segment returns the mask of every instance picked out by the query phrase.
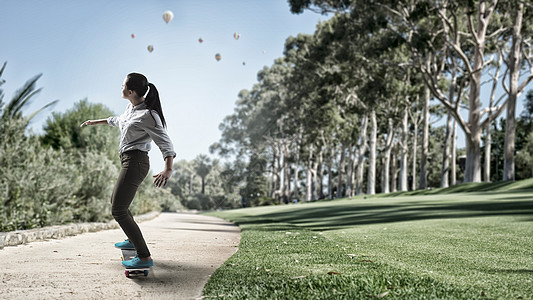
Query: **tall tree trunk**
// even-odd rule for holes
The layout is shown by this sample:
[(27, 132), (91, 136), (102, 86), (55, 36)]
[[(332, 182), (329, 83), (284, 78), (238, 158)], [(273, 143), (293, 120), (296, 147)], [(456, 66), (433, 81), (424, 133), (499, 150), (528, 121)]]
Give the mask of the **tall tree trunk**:
[(367, 179), (367, 194), (371, 195), (375, 194), (376, 174), (376, 155), (377, 133), (377, 120), (376, 113), (374, 109), (372, 109), (371, 114), (371, 131), (369, 145), (369, 165)]
[(306, 177), (306, 201), (311, 201), (312, 199), (312, 184), (313, 180), (312, 177), (313, 176), (312, 171), (313, 160), (312, 162), (313, 155), (313, 151), (314, 147), (315, 146), (311, 145), (309, 152), (307, 164)]
[(427, 84), (424, 89), (424, 98), (423, 121), (423, 127), (422, 148), (420, 168), (419, 183), (419, 189), (427, 189), (427, 181), (428, 171), (427, 171), (429, 144), (429, 108), (430, 102), (431, 92)]
[(267, 197), (271, 197), (272, 193), (272, 172), (270, 168), (270, 163), (268, 163), (266, 167), (267, 177), (266, 195)]
[(390, 188), (389, 184), (390, 182), (390, 163), (392, 144), (394, 132), (393, 123), (391, 117), (388, 120), (388, 132), (384, 150), (383, 154), (384, 160), (383, 158), (382, 179), (382, 193), (390, 193)]
[(317, 179), (318, 175), (317, 172), (319, 163), (317, 158), (314, 159), (311, 171), (312, 175), (311, 192), (311, 200), (317, 200), (317, 196), (316, 192), (317, 188)]
[(391, 162), (392, 160), (391, 167), (391, 192), (396, 192), (397, 190), (397, 176), (398, 172), (397, 171), (397, 162), (398, 158), (397, 154), (398, 150), (398, 147), (393, 147)]
[(356, 195), (360, 195), (363, 194), (363, 187), (364, 165), (365, 156), (368, 146), (366, 133), (367, 135), (368, 119), (368, 115), (365, 113), (362, 118), (361, 123), (361, 128), (360, 135), (358, 156), (357, 160), (356, 181), (355, 186), (356, 184)]
[(340, 148), (340, 157), (338, 167), (338, 174), (337, 191), (336, 198), (342, 198), (343, 196), (343, 180), (345, 169), (345, 164), (346, 152), (345, 145), (341, 143)]
[(316, 162), (315, 174), (315, 184), (314, 199), (316, 200), (321, 198), (322, 196), (322, 187), (323, 177), (322, 173), (323, 157), (324, 153), (323, 152), (323, 147), (320, 147), (320, 149), (318, 153), (318, 158)]
[(399, 187), (400, 191), (407, 191), (408, 189), (407, 175), (408, 161), (408, 112), (406, 107), (403, 113), (402, 124), (402, 129), (401, 136), (399, 144), (401, 148), (400, 153), (400, 166), (399, 183)]
[(353, 172), (352, 170), (351, 180), (352, 184), (351, 188), (352, 188), (351, 196), (353, 196), (355, 195), (356, 187), (356, 177), (357, 159), (357, 145), (354, 145), (353, 148), (352, 168)]
[(295, 199), (300, 202), (299, 189), (299, 176), (300, 156), (300, 143), (301, 139), (299, 137), (298, 139), (295, 143), (295, 154), (294, 175), (294, 182), (293, 187), (294, 185), (293, 194), (293, 199)]
[[(492, 109), (489, 109), (488, 114), (488, 119), (489, 121), (485, 129), (486, 134), (485, 137), (485, 146), (484, 169), (484, 178), (483, 178), (486, 183), (491, 181), (490, 173), (491, 175), (491, 146), (492, 138), (491, 133), (492, 113)], [(502, 62), (502, 58), (500, 54), (498, 61), (498, 63), (495, 74), (492, 77), (492, 86), (490, 98), (489, 103), (489, 108), (492, 108), (494, 105), (494, 101), (499, 80), (499, 76)]]
[(412, 155), (411, 176), (412, 180), (411, 180), (409, 188), (414, 191), (415, 189), (416, 191), (416, 179), (418, 178), (417, 173), (417, 161), (418, 139), (418, 124), (417, 120), (414, 120), (413, 123), (414, 127), (413, 134), (412, 151), (411, 155)]
[(514, 20), (513, 29), (510, 62), (509, 67), (510, 71), (509, 94), (507, 105), (506, 128), (504, 147), (504, 168), (503, 181), (515, 180), (515, 163), (514, 159), (516, 122), (515, 118), (516, 108), (516, 102), (519, 92), (518, 83), (520, 75), (521, 49), (522, 41), (521, 31), (524, 6), (524, 1), (519, 1)]
[(455, 186), (457, 182), (456, 177), (457, 176), (456, 169), (456, 160), (457, 162), (456, 153), (456, 149), (457, 129), (457, 125), (455, 119), (453, 122), (453, 127), (451, 145), (451, 164), (450, 173), (451, 171), (450, 182), (451, 186)]
[[(480, 141), (481, 133), (479, 128), (475, 128), (474, 133), (466, 135), (466, 159), (464, 181), (467, 182), (480, 182)], [(475, 125), (474, 125), (471, 127), (480, 127)]]
[(485, 147), (484, 160), (484, 172), (483, 181), (486, 182), (490, 182), (491, 180), (490, 176), (491, 168), (491, 139), (492, 141), (491, 133), (491, 129), (489, 124), (485, 130), (486, 134), (485, 135), (485, 139), (484, 143)]
[(283, 161), (283, 174), (284, 178), (283, 185), (283, 199), (285, 203), (291, 202), (290, 201), (290, 186), (291, 176), (289, 160), (289, 145), (286, 139), (282, 141)]
[[(444, 188), (449, 187), (450, 164), (451, 148), (452, 131), (453, 119), (450, 112), (448, 112), (447, 118), (445, 138), (444, 142), (443, 157), (441, 177), (441, 183), (440, 187)], [(452, 99), (454, 98), (449, 98)]]
[(194, 174), (193, 176), (192, 171), (189, 177), (189, 195), (192, 195), (193, 193), (193, 182)]
[(481, 104), (480, 97), (480, 92), (482, 75), (482, 71), (484, 64), (484, 51), (486, 40), (486, 34), (490, 18), (498, 0), (491, 0), (488, 8), (486, 0), (479, 0), (479, 7), (476, 32), (472, 32), (475, 41), (474, 50), (474, 60), (470, 77), (469, 112), (469, 131), (465, 132), (466, 138), (467, 153), (465, 171), (465, 182), (481, 182), (480, 147), (480, 142), (482, 129), (481, 122), (481, 113), (480, 108)]
[(275, 190), (276, 199), (278, 202), (282, 202), (283, 190), (282, 182), (283, 172), (282, 164), (283, 154), (279, 144), (276, 145), (276, 150), (279, 155), (277, 155), (276, 168), (276, 192)]
[(333, 159), (330, 157), (327, 164), (328, 178), (327, 186), (328, 192), (328, 199), (333, 199)]
[(292, 189), (291, 185), (292, 179), (291, 181), (292, 175), (292, 170), (290, 162), (287, 166), (287, 172), (286, 170), (287, 177), (287, 181), (286, 198), (290, 204), (291, 200), (290, 196), (292, 195), (291, 190)]
[(272, 159), (270, 167), (271, 176), (270, 185), (270, 197), (274, 198), (276, 197), (277, 185), (277, 173), (276, 168), (277, 156), (277, 152), (274, 145), (273, 147), (272, 145)]
[(346, 177), (347, 178), (346, 187), (346, 197), (352, 197), (353, 195), (354, 170), (355, 152), (355, 148), (353, 145), (349, 147), (348, 152), (347, 167), (348, 169)]
[[(453, 119), (452, 112), (448, 109), (447, 121), (443, 153), (442, 171), (441, 176), (441, 184), (440, 186), (444, 188), (449, 187), (450, 163), (451, 147), (452, 131)], [(455, 92), (457, 84), (457, 76), (455, 60), (452, 57), (451, 62), (451, 79), (448, 96), (449, 101), (453, 103), (455, 98)], [(457, 97), (460, 98), (460, 95)]]

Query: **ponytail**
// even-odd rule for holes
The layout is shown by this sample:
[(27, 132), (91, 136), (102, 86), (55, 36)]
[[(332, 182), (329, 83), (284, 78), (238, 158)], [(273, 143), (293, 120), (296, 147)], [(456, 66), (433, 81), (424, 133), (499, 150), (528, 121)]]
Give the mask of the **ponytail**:
[[(163, 126), (166, 127), (166, 122), (164, 117), (160, 100), (158, 91), (157, 90), (154, 84), (150, 83), (148, 83), (148, 87), (149, 87), (148, 93), (145, 98), (145, 103), (147, 107), (150, 111), (155, 110), (159, 116), (161, 120)], [(152, 117), (153, 119), (153, 114)]]
[(154, 84), (148, 82), (147, 78), (143, 75), (138, 73), (129, 73), (127, 77), (126, 85), (127, 89), (134, 91), (137, 95), (141, 97), (146, 94), (145, 99), (145, 104), (155, 122), (155, 119), (152, 114), (152, 110), (156, 111), (160, 118), (163, 126), (166, 127), (166, 122), (163, 113), (158, 91), (157, 90)]

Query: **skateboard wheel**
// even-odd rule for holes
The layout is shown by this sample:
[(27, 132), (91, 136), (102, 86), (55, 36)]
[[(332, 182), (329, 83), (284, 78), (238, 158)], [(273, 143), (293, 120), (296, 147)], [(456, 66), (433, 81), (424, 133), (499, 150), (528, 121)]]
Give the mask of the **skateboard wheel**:
[(125, 271), (125, 276), (129, 278), (130, 276), (130, 272), (129, 271)]
[(144, 271), (144, 276), (148, 276), (149, 271), (147, 270)]

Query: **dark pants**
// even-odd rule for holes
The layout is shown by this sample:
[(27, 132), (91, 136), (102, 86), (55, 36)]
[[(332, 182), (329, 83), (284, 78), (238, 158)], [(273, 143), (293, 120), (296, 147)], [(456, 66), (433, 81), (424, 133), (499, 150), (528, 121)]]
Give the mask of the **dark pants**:
[(133, 199), (140, 184), (142, 183), (148, 172), (150, 167), (148, 153), (141, 151), (134, 150), (121, 153), (121, 170), (111, 198), (112, 208), (112, 214), (114, 218), (119, 224), (131, 243), (135, 246), (139, 258), (145, 258), (151, 256), (143, 236), (130, 211), (129, 207)]

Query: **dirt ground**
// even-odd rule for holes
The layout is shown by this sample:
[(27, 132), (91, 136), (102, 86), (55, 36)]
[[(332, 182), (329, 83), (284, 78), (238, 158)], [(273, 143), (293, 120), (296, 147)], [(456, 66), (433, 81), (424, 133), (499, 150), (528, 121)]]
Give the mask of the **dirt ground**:
[(155, 299), (200, 299), (203, 287), (212, 273), (225, 261), (237, 251), (240, 239), (240, 229), (233, 224), (217, 218), (188, 213), (163, 213), (153, 220), (139, 223), (151, 252), (155, 265), (148, 277), (127, 278), (124, 274), (124, 268), (121, 264), (121, 251), (113, 246), (115, 242), (123, 241), (126, 237), (120, 229), (88, 233), (62, 239), (37, 242), (14, 247), (7, 247), (0, 251), (0, 299), (117, 299), (132, 298)]

